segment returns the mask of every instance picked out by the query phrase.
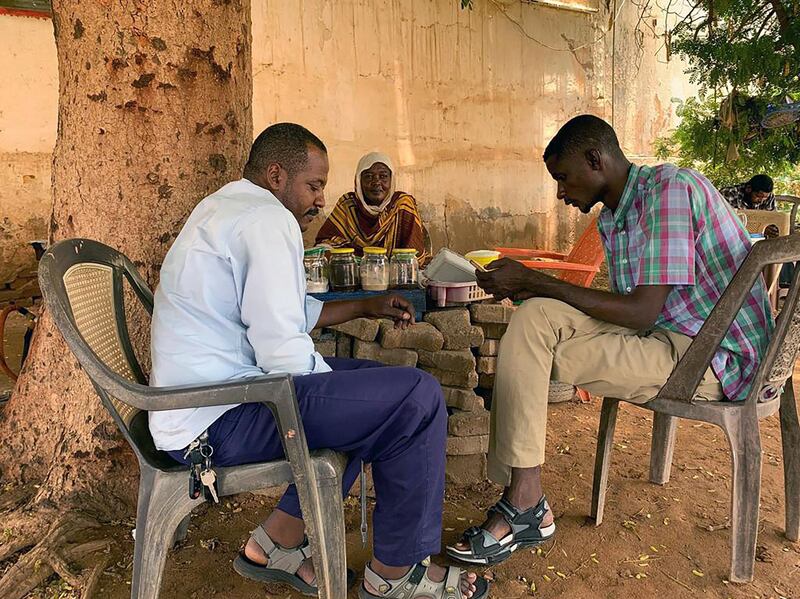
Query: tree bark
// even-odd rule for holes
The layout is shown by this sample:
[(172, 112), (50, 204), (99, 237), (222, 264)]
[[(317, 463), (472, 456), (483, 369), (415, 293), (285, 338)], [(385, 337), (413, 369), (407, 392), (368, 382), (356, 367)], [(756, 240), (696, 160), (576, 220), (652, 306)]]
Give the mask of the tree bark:
[[(252, 94), (250, 0), (199, 0), (189, 3), (172, 0), (108, 0), (100, 2), (55, 0), (53, 20), (59, 67), (59, 98), (58, 133), (53, 162), (53, 207), (50, 228), (50, 242), (73, 237), (93, 238), (118, 249), (134, 261), (151, 285), (155, 285), (162, 259), (196, 202), (228, 181), (239, 178), (252, 138), (251, 98)], [(39, 323), (30, 356), (0, 422), (0, 464), (3, 482), (40, 483), (34, 505), (55, 506), (61, 511), (77, 505), (105, 518), (128, 514), (135, 499), (137, 469), (133, 457), (46, 313)], [(146, 364), (149, 322), (141, 311), (132, 318), (131, 333)]]

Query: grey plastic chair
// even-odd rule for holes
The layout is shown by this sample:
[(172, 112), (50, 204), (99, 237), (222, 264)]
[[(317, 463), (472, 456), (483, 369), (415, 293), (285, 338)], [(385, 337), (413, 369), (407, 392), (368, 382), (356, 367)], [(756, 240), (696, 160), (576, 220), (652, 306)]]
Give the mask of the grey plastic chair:
[(776, 202), (783, 202), (792, 204), (790, 215), (790, 229), (792, 232), (796, 232), (799, 226), (796, 220), (798, 210), (798, 206), (800, 206), (800, 197), (789, 195), (776, 195), (775, 198)]
[[(655, 398), (638, 406), (654, 412), (650, 468), (650, 481), (665, 485), (669, 479), (678, 417), (715, 424), (724, 430), (731, 448), (733, 477), (732, 494), (732, 549), (730, 581), (747, 582), (753, 578), (761, 483), (761, 445), (758, 421), (779, 411), (783, 451), (786, 511), (785, 534), (792, 541), (800, 540), (800, 434), (792, 376), (800, 342), (800, 272), (796, 273), (765, 355), (758, 369), (753, 387), (746, 400), (739, 402), (693, 401), (694, 394), (708, 367), (715, 352), (763, 268), (768, 264), (800, 260), (800, 235), (792, 235), (756, 243), (666, 383)], [(605, 398), (602, 405), (594, 476), (591, 514), (598, 526), (602, 522), (610, 458), (619, 399)]]
[(229, 467), (216, 467), (220, 497), (295, 482), (312, 548), (320, 598), (341, 599), (347, 595), (344, 517), (341, 478), (346, 462), (345, 456), (331, 451), (309, 452), (290, 375), (265, 376), (218, 384), (159, 388), (149, 386), (130, 344), (123, 300), (123, 281), (127, 281), (148, 312), (152, 312), (153, 295), (128, 258), (106, 245), (86, 239), (72, 239), (58, 242), (45, 253), (39, 265), (39, 279), (46, 306), (67, 343), (91, 381), (100, 398), (138, 458), (140, 471), (136, 534), (131, 594), (132, 599), (154, 599), (158, 596), (167, 554), (176, 536), (184, 534), (189, 514), (203, 499), (190, 500), (188, 469), (154, 447), (147, 420), (148, 411), (260, 402), (274, 413), (288, 460)]

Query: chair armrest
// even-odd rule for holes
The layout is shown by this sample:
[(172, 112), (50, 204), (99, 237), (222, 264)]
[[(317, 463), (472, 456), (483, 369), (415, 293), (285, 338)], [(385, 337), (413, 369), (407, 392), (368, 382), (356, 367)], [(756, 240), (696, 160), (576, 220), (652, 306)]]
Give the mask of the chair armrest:
[(107, 385), (103, 385), (114, 397), (141, 410), (150, 411), (157, 411), (230, 405), (234, 404), (263, 403), (277, 404), (281, 402), (281, 397), (286, 394), (293, 395), (292, 376), (287, 374), (277, 374), (246, 378), (220, 383), (165, 387), (153, 387), (130, 384), (121, 385), (114, 389)]
[(592, 272), (599, 272), (600, 268), (597, 266), (586, 264), (561, 261), (547, 261), (525, 260), (517, 260), (526, 267), (533, 269), (543, 269), (569, 271)]
[(500, 252), (505, 257), (513, 258), (517, 257), (530, 258), (547, 258), (557, 260), (564, 260), (568, 254), (544, 250), (521, 248), (499, 247), (495, 247), (494, 250)]
[(754, 245), (729, 285), (724, 292), (672, 373), (656, 397), (691, 402), (697, 389), (719, 346), (764, 267), (769, 264), (800, 260), (800, 237), (785, 236), (774, 239), (762, 241)]
[(90, 374), (94, 386), (101, 395), (110, 395), (119, 400), (146, 411), (157, 411), (238, 404), (261, 403), (270, 409), (275, 419), (285, 453), (290, 464), (296, 484), (304, 486), (300, 493), (306, 494), (306, 500), (301, 497), (301, 501), (307, 501), (308, 493), (313, 493), (316, 477), (311, 463), (307, 442), (291, 375), (281, 374), (247, 378), (223, 383), (170, 387), (148, 387), (125, 381), (120, 384), (118, 379), (104, 380), (105, 372), (95, 379), (95, 373)]
[(144, 387), (126, 384), (127, 390), (118, 390), (118, 398), (143, 409), (160, 410), (237, 404), (264, 403), (273, 414), (286, 458), (290, 466), (294, 483), (297, 489), (309, 536), (313, 537), (325, 524), (323, 515), (324, 511), (319, 490), (318, 475), (312, 462), (291, 375), (279, 374), (250, 378), (218, 384), (175, 387)]

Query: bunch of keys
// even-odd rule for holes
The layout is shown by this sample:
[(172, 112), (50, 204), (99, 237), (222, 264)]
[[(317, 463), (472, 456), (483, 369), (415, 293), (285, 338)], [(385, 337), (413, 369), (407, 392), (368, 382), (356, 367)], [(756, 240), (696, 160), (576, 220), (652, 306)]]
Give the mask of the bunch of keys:
[(213, 454), (213, 448), (207, 441), (207, 434), (204, 434), (189, 445), (185, 457), (189, 458), (191, 462), (189, 488), (189, 495), (191, 499), (197, 499), (202, 492), (207, 500), (211, 499), (215, 503), (219, 503), (219, 498), (216, 487), (216, 475), (211, 466), (211, 457)]

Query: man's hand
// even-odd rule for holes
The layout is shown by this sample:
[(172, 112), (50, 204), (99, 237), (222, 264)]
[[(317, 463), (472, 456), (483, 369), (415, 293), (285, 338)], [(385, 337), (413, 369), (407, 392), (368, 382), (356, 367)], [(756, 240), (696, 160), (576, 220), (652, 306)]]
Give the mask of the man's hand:
[(479, 286), (498, 300), (509, 298), (516, 300), (523, 300), (540, 295), (538, 290), (541, 286), (552, 282), (553, 278), (538, 271), (528, 268), (517, 261), (505, 257), (489, 264), (486, 271), (476, 271), (477, 282)]
[(772, 239), (778, 237), (780, 234), (778, 227), (774, 224), (769, 224), (766, 228), (764, 232), (765, 239)]
[(413, 306), (404, 296), (393, 294), (369, 297), (361, 300), (363, 316), (375, 318), (388, 318), (393, 320), (395, 324), (395, 328), (405, 329), (415, 322), (415, 312)]

